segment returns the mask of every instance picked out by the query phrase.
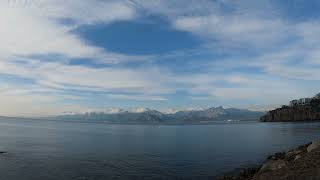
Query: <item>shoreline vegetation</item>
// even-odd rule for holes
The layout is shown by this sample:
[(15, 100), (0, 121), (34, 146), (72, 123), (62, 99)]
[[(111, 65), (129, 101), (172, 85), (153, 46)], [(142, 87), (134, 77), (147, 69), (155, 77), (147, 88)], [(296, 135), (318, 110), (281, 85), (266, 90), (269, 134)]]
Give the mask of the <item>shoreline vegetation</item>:
[(237, 174), (228, 174), (215, 178), (218, 180), (271, 180), (280, 180), (297, 179), (301, 180), (306, 179), (320, 179), (320, 140), (317, 140), (298, 147), (285, 152), (279, 152), (274, 154), (270, 156), (259, 166), (252, 167), (246, 168), (239, 170)]

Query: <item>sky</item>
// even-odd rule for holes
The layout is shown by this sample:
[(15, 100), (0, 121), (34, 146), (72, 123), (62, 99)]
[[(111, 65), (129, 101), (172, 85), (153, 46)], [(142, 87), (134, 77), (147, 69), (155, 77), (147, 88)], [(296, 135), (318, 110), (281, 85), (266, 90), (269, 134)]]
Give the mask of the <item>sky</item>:
[(0, 115), (21, 116), (34, 116), (53, 115), (68, 111), (81, 112), (91, 110), (101, 110), (117, 107), (125, 108), (144, 107), (165, 111), (170, 109), (203, 108), (221, 105), (227, 107), (246, 108), (254, 110), (267, 110), (287, 103), (292, 99), (313, 96), (320, 91), (320, 11), (320, 1), (316, 0), (183, 0), (61, 0), (2, 0), (0, 6)]

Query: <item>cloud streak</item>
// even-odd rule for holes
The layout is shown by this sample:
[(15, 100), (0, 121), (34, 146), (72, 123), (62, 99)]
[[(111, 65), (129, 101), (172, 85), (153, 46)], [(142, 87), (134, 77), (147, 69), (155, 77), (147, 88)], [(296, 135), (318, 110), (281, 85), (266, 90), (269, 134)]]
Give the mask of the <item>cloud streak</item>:
[[(255, 105), (259, 107), (269, 104), (282, 104), (294, 97), (311, 96), (319, 90), (320, 50), (320, 20), (315, 18), (302, 21), (287, 19), (273, 1), (265, 0), (257, 2), (252, 0), (238, 1), (217, 1), (201, 0), (185, 2), (181, 1), (158, 0), (152, 1), (139, 0), (121, 1), (80, 0), (76, 2), (71, 0), (49, 0), (47, 1), (31, 1), (27, 4), (16, 1), (0, 2), (0, 77), (5, 84), (1, 86), (0, 97), (8, 101), (8, 97), (15, 99), (5, 109), (6, 103), (0, 104), (6, 112), (18, 111), (19, 104), (33, 112), (60, 111), (54, 104), (62, 104), (74, 110), (86, 109), (85, 103), (92, 101), (102, 102), (116, 100), (128, 102), (148, 102), (152, 106), (157, 106), (162, 102), (176, 105), (178, 101), (199, 106), (210, 103), (226, 105), (245, 106)], [(74, 33), (74, 29), (102, 24), (143, 20), (146, 16), (158, 17), (166, 21), (158, 26), (181, 32), (186, 31), (201, 40), (201, 46), (194, 49), (188, 49), (181, 52), (171, 52), (160, 54), (135, 56), (113, 52), (105, 48), (90, 44), (79, 35)], [(72, 64), (73, 60), (85, 59), (86, 63)]]

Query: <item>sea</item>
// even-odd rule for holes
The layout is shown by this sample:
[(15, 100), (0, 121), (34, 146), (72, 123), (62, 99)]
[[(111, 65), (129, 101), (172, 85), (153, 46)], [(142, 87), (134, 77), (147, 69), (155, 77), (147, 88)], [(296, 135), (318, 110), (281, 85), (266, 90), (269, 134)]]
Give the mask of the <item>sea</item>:
[(5, 153), (0, 154), (0, 180), (97, 180), (122, 179), (213, 179), (217, 176), (234, 171), (238, 169), (257, 165), (264, 161), (268, 155), (280, 151), (284, 151), (320, 138), (320, 122), (306, 123), (273, 123), (251, 122), (219, 122), (203, 125), (135, 125), (111, 124), (100, 122), (71, 121), (7, 118), (0, 118), (0, 151)]

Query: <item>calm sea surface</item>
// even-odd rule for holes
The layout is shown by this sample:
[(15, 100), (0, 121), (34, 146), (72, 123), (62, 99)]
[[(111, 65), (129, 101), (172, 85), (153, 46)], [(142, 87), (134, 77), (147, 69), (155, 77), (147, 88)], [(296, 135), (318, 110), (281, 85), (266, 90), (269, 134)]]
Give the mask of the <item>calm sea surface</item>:
[(209, 179), (221, 173), (228, 172), (240, 167), (244, 167), (256, 164), (262, 161), (271, 153), (287, 149), (320, 138), (320, 123), (260, 123), (256, 122), (246, 123), (220, 123), (209, 125), (186, 125), (182, 126), (148, 125), (114, 125), (99, 123), (67, 122), (51, 121), (0, 119), (0, 151), (7, 151), (7, 154), (0, 155), (0, 180), (94, 180), (117, 179)]

